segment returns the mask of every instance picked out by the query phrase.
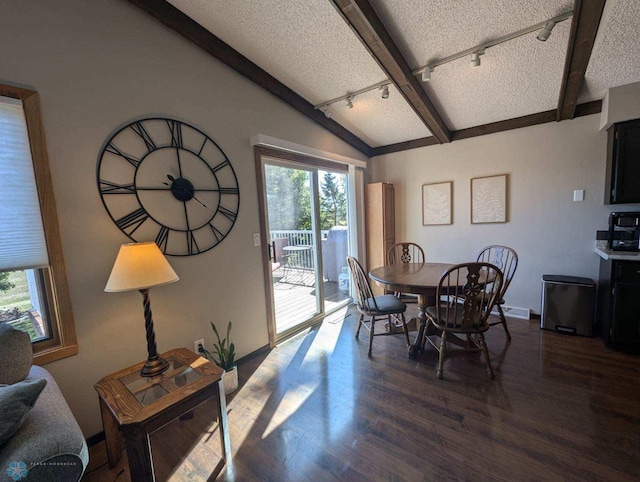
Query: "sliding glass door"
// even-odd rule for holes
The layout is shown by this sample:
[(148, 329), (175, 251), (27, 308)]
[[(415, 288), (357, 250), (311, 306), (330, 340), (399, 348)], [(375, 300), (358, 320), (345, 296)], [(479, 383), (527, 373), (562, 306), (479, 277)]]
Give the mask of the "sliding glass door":
[(270, 334), (274, 343), (322, 319), (325, 314), (347, 303), (349, 299), (349, 283), (346, 268), (349, 240), (347, 212), (348, 200), (348, 177), (345, 169), (333, 170), (326, 166), (305, 162), (268, 156), (260, 156), (260, 172), (262, 180), (262, 198), (264, 218), (264, 232), (261, 238), (268, 240), (268, 264), (269, 274), (266, 278), (269, 286)]
[(317, 170), (317, 176), (320, 212), (321, 240), (323, 299), (325, 312), (330, 312), (344, 305), (349, 298), (349, 275), (346, 258), (349, 253), (348, 208), (348, 176), (346, 172), (335, 172), (324, 170)]
[(315, 202), (314, 189), (315, 173), (309, 170), (266, 163), (264, 169), (266, 190), (267, 218), (272, 254), (272, 284), (275, 314), (275, 332), (277, 337), (316, 317), (321, 313), (320, 290), (316, 289), (318, 285), (318, 245), (316, 231)]

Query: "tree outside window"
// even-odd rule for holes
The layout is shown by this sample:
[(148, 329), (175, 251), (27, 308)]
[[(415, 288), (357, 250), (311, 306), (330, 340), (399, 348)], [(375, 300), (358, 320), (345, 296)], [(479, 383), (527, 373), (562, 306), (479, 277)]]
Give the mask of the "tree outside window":
[(28, 333), (32, 342), (51, 339), (51, 331), (46, 314), (41, 311), (41, 290), (38, 285), (38, 275), (37, 270), (20, 270), (22, 271), (0, 272), (0, 323), (4, 322), (9, 323), (15, 327)]
[(347, 201), (344, 182), (346, 176), (342, 175), (338, 177), (334, 174), (330, 172), (325, 172), (321, 180), (320, 199), (320, 207), (321, 229), (326, 230), (330, 229), (335, 226), (346, 226), (347, 222)]

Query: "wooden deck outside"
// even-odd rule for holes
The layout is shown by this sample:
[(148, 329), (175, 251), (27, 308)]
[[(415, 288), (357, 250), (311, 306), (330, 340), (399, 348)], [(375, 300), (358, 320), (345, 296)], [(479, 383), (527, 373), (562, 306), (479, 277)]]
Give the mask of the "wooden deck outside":
[[(281, 333), (294, 326), (310, 318), (318, 312), (316, 297), (315, 274), (313, 270), (299, 268), (281, 267), (273, 272), (275, 305), (277, 325), (277, 332)], [(338, 288), (338, 282), (332, 281), (324, 281), (325, 313), (330, 311), (345, 300), (349, 298), (348, 293), (341, 292)]]

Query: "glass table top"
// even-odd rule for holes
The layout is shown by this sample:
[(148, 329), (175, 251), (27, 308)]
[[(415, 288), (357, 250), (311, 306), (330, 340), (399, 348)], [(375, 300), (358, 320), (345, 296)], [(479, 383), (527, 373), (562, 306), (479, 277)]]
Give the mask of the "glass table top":
[(141, 376), (139, 371), (133, 372), (118, 379), (140, 403), (144, 406), (148, 405), (158, 400), (172, 392), (191, 384), (199, 379), (203, 378), (204, 375), (193, 369), (186, 363), (173, 356), (165, 359), (169, 363), (169, 367), (162, 375), (152, 378)]

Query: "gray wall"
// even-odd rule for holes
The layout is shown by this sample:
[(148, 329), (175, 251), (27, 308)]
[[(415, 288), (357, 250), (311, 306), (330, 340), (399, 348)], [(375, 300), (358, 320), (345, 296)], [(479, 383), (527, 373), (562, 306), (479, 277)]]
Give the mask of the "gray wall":
[(224, 326), (229, 319), (234, 322), (233, 337), (240, 357), (268, 344), (260, 249), (252, 246), (252, 233), (259, 231), (259, 226), (253, 151), (248, 142), (251, 135), (261, 133), (362, 160), (362, 155), (235, 72), (215, 60), (124, 1), (38, 0), (23, 2), (0, 0), (0, 79), (40, 91), (45, 127), (80, 350), (79, 355), (46, 365), (60, 385), (86, 436), (102, 430), (94, 385), (102, 376), (147, 358), (141, 297), (138, 293), (104, 293), (104, 287), (120, 245), (129, 241), (111, 222), (100, 201), (95, 179), (98, 153), (103, 142), (119, 126), (132, 118), (150, 114), (176, 116), (204, 130), (220, 145), (231, 160), (239, 179), (241, 202), (238, 220), (229, 236), (215, 249), (195, 257), (169, 258), (181, 281), (151, 291), (158, 347), (163, 351), (176, 347), (193, 348), (193, 341), (204, 337), (209, 345), (213, 340), (209, 320)]
[[(507, 305), (528, 308), (539, 314), (541, 299), (541, 275), (546, 274), (562, 274), (597, 278), (598, 258), (593, 252), (596, 229), (606, 229), (609, 206), (603, 206), (606, 145), (606, 132), (598, 132), (599, 116), (593, 115), (569, 121), (539, 125), (455, 142), (451, 144), (427, 147), (374, 158), (371, 181), (387, 181), (395, 184), (396, 202), (396, 239), (415, 241), (424, 247), (427, 261), (458, 262), (474, 259), (479, 249), (488, 244), (504, 244), (514, 247), (519, 256), (518, 270), (506, 297)], [(470, 178), (508, 173), (508, 223), (472, 225), (470, 221)], [(445, 226), (422, 226), (421, 203), (421, 184), (453, 180), (453, 224)], [(573, 189), (585, 189), (585, 202), (573, 202)]]

